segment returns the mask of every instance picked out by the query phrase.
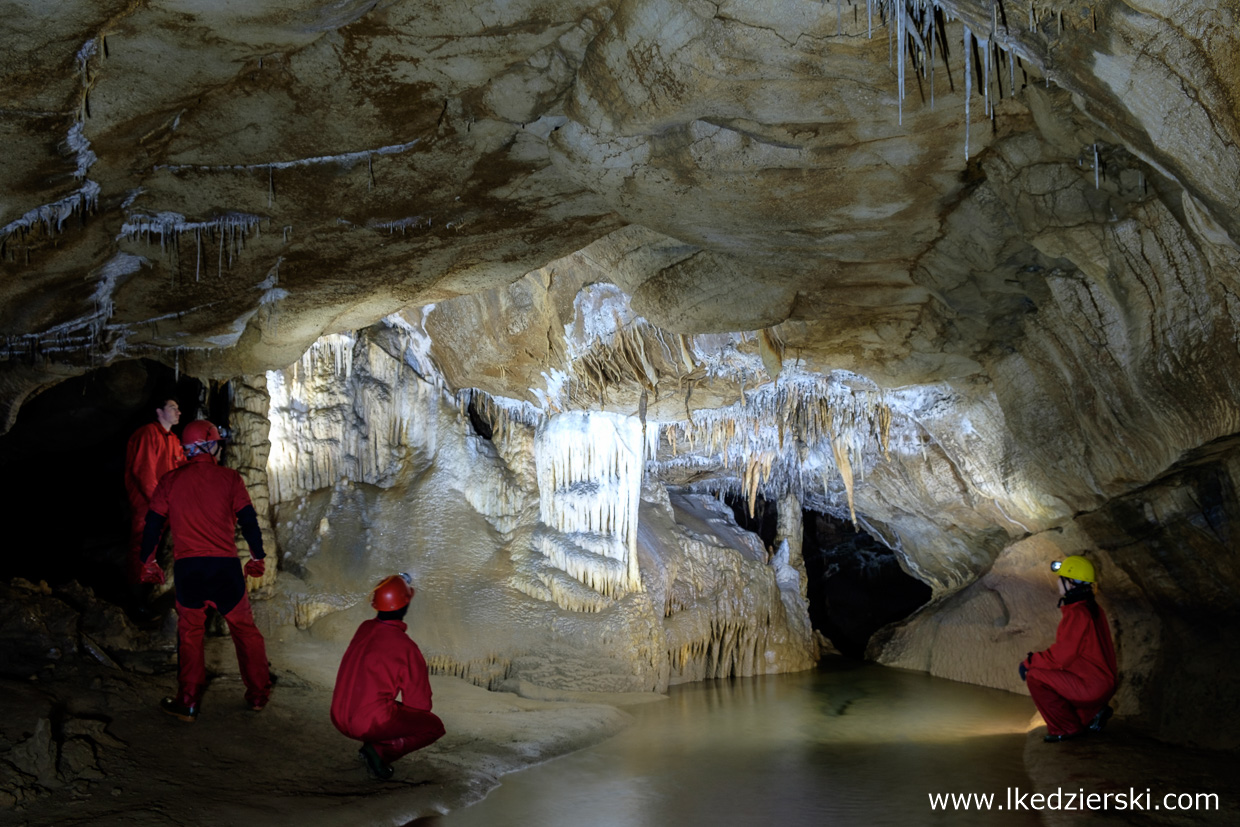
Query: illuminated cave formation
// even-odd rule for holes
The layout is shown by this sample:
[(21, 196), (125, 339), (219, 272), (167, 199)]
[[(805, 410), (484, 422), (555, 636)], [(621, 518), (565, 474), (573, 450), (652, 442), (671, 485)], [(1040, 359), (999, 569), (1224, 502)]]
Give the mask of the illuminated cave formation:
[(436, 674), (513, 692), (660, 691), (677, 682), (804, 670), (817, 664), (824, 626), (814, 582), (835, 563), (816, 550), (828, 525), (876, 544), (845, 556), (909, 578), (910, 598), (887, 615), (869, 598), (833, 626), (842, 651), (956, 680), (1023, 692), (1014, 663), (1054, 634), (1052, 559), (1087, 549), (1098, 564), (1125, 677), (1114, 705), (1133, 730), (1175, 742), (1234, 749), (1240, 722), (1228, 692), (1236, 673), (1236, 435), (1240, 433), (1240, 131), (1235, 4), (1062, 3), (884, 0), (862, 4), (625, 2), (478, 4), (18, 2), (0, 39), (0, 330), (0, 458), (22, 526), (5, 557), (10, 677), (52, 676), (53, 651), (123, 668), (159, 652), (159, 641), (125, 626), (112, 560), (124, 535), (117, 454), (160, 385), (239, 432), (227, 460), (243, 471), (275, 558), (253, 593), (265, 629), (311, 645), (339, 648), (366, 611), (366, 592), (380, 576), (407, 569), (420, 585), (410, 620)]

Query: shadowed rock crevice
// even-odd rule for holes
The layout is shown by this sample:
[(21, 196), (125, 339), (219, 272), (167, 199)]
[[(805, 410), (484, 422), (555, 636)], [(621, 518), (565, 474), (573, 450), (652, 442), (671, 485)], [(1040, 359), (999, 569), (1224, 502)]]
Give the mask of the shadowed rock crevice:
[(921, 607), (931, 597), (931, 588), (903, 571), (894, 552), (864, 532), (853, 528), (849, 522), (807, 510), (804, 517), (804, 554), (807, 573), (810, 617), (815, 629), (823, 633), (843, 655), (859, 658), (864, 655), (870, 636), (881, 627), (904, 619)]

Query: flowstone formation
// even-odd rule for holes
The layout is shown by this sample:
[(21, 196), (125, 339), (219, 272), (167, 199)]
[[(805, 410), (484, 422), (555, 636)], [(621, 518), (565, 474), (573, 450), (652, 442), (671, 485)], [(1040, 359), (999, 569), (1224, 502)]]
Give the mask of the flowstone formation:
[[(408, 537), (454, 547), (470, 575), (431, 579), (490, 606), (535, 606), (530, 627), (565, 616), (527, 645), (508, 610), (477, 609), (478, 622), (512, 630), (512, 657), (458, 637), (466, 623), (444, 609), (442, 667), (490, 683), (508, 674), (561, 682), (558, 652), (622, 637), (630, 662), (596, 650), (582, 673), (655, 686), (710, 663), (798, 662), (794, 613), (779, 614), (791, 589), (744, 591), (765, 623), (733, 633), (739, 597), (708, 620), (658, 621), (703, 574), (682, 529), (703, 496), (761, 497), (845, 519), (881, 540), (936, 596), (919, 620), (871, 646), (877, 659), (1018, 690), (1009, 657), (1046, 644), (1043, 559), (1096, 547), (1121, 636), (1122, 712), (1164, 736), (1217, 744), (1227, 737), (1201, 723), (1225, 712), (1220, 698), (1176, 695), (1172, 649), (1206, 649), (1229, 681), (1236, 661), (1214, 644), (1218, 627), (1231, 628), (1239, 581), (1216, 560), (1236, 498), (1228, 470), (1203, 500), (1187, 467), (1206, 455), (1226, 470), (1240, 425), (1240, 145), (1238, 12), (1233, 2), (909, 0), (840, 4), (642, 0), (503, 4), (260, 0), (250, 3), (9, 2), (0, 43), (0, 331), (0, 413), (7, 428), (31, 393), (100, 365), (147, 356), (204, 379), (236, 380), (273, 401), (267, 481), (289, 588), (282, 612), (326, 634), (361, 576), (401, 562)], [(542, 491), (535, 439), (588, 412), (644, 435), (612, 462)], [(677, 540), (656, 555), (642, 534), (671, 508)], [(630, 497), (607, 518), (591, 492)], [(259, 469), (264, 439), (256, 428), (243, 463)], [(725, 654), (695, 655), (704, 641), (740, 640)], [(1127, 505), (1156, 490), (1146, 526)], [(645, 465), (638, 506), (632, 500), (632, 462)], [(425, 498), (455, 489), (465, 511)], [(557, 523), (578, 497), (584, 523)], [(1222, 584), (1185, 600), (1183, 584), (1213, 582)], [(425, 381), (397, 381), (403, 364)]]
[[(387, 571), (409, 570), (420, 592), (409, 617), (432, 669), (493, 688), (629, 691), (663, 690), (669, 682), (806, 669), (816, 661), (818, 644), (810, 628), (801, 577), (787, 555), (772, 557), (714, 498), (685, 494), (671, 498), (661, 482), (643, 476), (656, 440), (643, 438), (641, 420), (608, 413), (571, 412), (545, 416), (530, 406), (468, 392), (453, 395), (418, 357), (426, 334), (399, 316), (361, 334), (328, 339), (287, 370), (269, 374), (273, 444), (270, 463), (278, 542), (283, 552), (280, 594), (263, 609), (329, 639), (352, 633), (356, 620), (370, 612), (366, 590)], [(471, 422), (485, 424), (486, 437)]]

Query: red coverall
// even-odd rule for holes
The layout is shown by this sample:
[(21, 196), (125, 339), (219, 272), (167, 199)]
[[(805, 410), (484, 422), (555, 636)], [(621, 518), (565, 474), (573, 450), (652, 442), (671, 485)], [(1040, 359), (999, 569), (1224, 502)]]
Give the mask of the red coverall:
[(196, 705), (206, 684), (205, 658), (203, 644), (207, 606), (215, 607), (228, 622), (249, 704), (265, 704), (270, 694), (271, 680), (263, 637), (255, 625), (234, 538), (238, 511), (253, 507), (241, 476), (235, 470), (219, 466), (210, 454), (200, 453), (161, 479), (150, 504), (150, 511), (168, 519), (174, 543), (174, 580), (178, 620), (179, 702), (188, 706)]
[(1072, 735), (1084, 730), (1115, 693), (1118, 671), (1112, 638), (1105, 612), (1097, 606), (1097, 618), (1091, 614), (1090, 599), (1064, 603), (1054, 645), (1048, 649), (1031, 656), (1026, 676), (1026, 684), (1038, 710), (1046, 722), (1049, 735)]
[(168, 472), (185, 464), (186, 458), (179, 438), (156, 421), (139, 428), (130, 438), (127, 445), (124, 482), (131, 508), (131, 532), (127, 558), (126, 574), (131, 585), (140, 583), (141, 564), (139, 560), (147, 511), (158, 481)]
[(409, 753), (429, 745), (446, 734), (442, 721), (431, 712), (432, 696), (425, 660), (417, 645), (406, 634), (407, 625), (401, 621), (372, 619), (361, 624), (344, 655), (338, 673), (331, 706), (331, 719), (336, 728), (344, 735), (371, 745), (380, 758), (388, 764)]

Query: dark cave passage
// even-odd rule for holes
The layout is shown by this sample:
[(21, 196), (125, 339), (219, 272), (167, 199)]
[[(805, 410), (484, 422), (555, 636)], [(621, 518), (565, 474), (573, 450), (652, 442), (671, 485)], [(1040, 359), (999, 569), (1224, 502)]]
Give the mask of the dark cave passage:
[[(905, 618), (929, 600), (932, 592), (930, 587), (903, 571), (893, 551), (865, 532), (853, 528), (850, 522), (806, 509), (803, 513), (803, 552), (808, 578), (809, 613), (812, 625), (832, 642), (841, 653), (849, 657), (863, 658), (869, 637), (884, 625)], [(739, 495), (726, 494), (724, 498), (741, 528), (757, 534), (768, 549), (776, 547), (778, 533), (778, 507), (776, 502), (757, 496), (751, 517), (747, 500)]]
[(808, 576), (809, 613), (813, 627), (821, 632), (846, 656), (862, 658), (871, 635), (884, 625), (905, 618), (929, 600), (932, 592), (930, 587), (908, 574), (901, 568), (894, 552), (865, 532), (853, 528), (850, 522), (807, 509), (804, 513), (803, 553)]
[(129, 506), (123, 482), (127, 440), (135, 430), (154, 419), (154, 411), (163, 399), (175, 397), (183, 413), (175, 432), (198, 415), (209, 400), (212, 407), (221, 407), (226, 394), (217, 389), (209, 395), (203, 383), (155, 361), (126, 361), (58, 383), (23, 404), (12, 430), (0, 437), (0, 473), (11, 541), (0, 558), (0, 581), (18, 577), (55, 586), (76, 580), (113, 603), (125, 600), (124, 557), (129, 528)]

